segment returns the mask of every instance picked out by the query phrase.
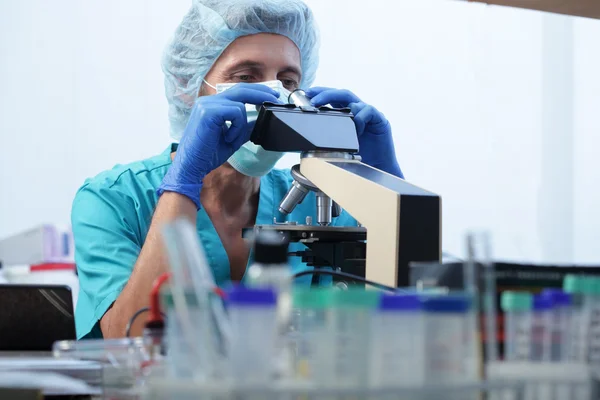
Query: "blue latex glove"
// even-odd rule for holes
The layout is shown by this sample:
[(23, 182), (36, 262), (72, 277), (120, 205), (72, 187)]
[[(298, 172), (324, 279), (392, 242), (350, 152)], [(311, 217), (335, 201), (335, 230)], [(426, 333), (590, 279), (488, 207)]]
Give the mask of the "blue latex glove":
[[(177, 192), (190, 198), (200, 210), (200, 192), (204, 177), (212, 171), (220, 166), (249, 139), (252, 126), (248, 122), (244, 103), (257, 105), (267, 102), (278, 103), (278, 92), (263, 85), (257, 84), (241, 83), (219, 94), (199, 97), (194, 106), (172, 164), (157, 191), (159, 196), (166, 191)], [(226, 121), (231, 121), (231, 126), (227, 128)]]
[(317, 107), (329, 104), (337, 108), (349, 107), (353, 113), (359, 141), (359, 154), (362, 158), (362, 162), (373, 167), (404, 179), (403, 174), (397, 161), (390, 124), (383, 114), (373, 107), (364, 103), (354, 94), (347, 90), (341, 90), (322, 87), (315, 87), (306, 91), (307, 96), (311, 98), (312, 104)]

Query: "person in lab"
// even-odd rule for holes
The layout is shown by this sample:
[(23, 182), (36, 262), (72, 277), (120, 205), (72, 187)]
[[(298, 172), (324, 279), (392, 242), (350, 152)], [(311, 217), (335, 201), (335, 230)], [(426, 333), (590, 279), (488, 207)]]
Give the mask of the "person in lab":
[[(249, 260), (249, 250), (242, 237), (242, 228), (286, 219), (278, 210), (278, 205), (293, 181), (288, 171), (273, 169), (282, 154), (267, 151), (248, 141), (251, 129), (244, 104), (259, 104), (284, 100), (285, 90), (277, 90), (256, 83), (279, 80), (287, 91), (305, 87), (313, 105), (349, 106), (353, 111), (359, 137), (360, 155), (365, 163), (403, 178), (395, 153), (390, 124), (382, 114), (349, 91), (312, 86), (318, 62), (318, 34), (313, 14), (301, 0), (195, 0), (166, 49), (162, 60), (169, 111), (170, 132), (174, 142), (161, 155), (126, 165), (120, 165), (87, 180), (77, 193), (72, 206), (72, 223), (76, 252), (75, 256), (80, 282), (80, 292), (76, 312), (77, 338), (112, 338), (124, 336), (126, 325), (135, 311), (149, 304), (149, 294), (154, 280), (169, 268), (160, 232), (161, 225), (182, 217), (194, 222), (217, 284), (243, 280)], [(307, 215), (316, 216), (315, 200), (309, 197), (286, 218), (302, 222)], [(331, 223), (335, 226), (357, 226), (356, 221), (345, 212)], [(289, 261), (294, 272), (308, 269), (296, 256)], [(217, 94), (215, 88), (224, 82), (238, 84)], [(132, 329), (132, 335), (141, 334), (143, 317)], [(310, 283), (310, 277), (304, 277), (299, 283)]]

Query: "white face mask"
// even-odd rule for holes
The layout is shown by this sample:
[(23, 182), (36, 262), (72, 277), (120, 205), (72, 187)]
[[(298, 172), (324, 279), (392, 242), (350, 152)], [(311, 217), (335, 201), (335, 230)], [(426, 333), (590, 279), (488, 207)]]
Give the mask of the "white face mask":
[[(264, 176), (273, 169), (275, 165), (285, 153), (265, 150), (260, 146), (248, 141), (243, 145), (228, 159), (228, 163), (239, 172), (245, 175), (255, 177)], [(291, 92), (285, 88), (279, 79), (274, 81), (260, 82), (258, 83), (279, 91), (279, 99), (286, 104), (288, 103), (288, 97)], [(248, 122), (253, 124), (256, 120), (258, 115), (258, 107), (251, 104), (245, 104)], [(234, 86), (236, 83), (220, 83), (215, 86), (210, 85), (207, 81), (203, 81), (209, 86), (216, 90), (217, 94), (222, 92)]]

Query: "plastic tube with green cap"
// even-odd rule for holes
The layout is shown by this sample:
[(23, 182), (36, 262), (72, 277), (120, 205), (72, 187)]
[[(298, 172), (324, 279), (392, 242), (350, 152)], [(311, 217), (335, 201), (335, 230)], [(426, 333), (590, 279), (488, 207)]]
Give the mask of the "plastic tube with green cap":
[(329, 304), (328, 289), (313, 289), (301, 287), (295, 287), (292, 293), (293, 317), (292, 324), (293, 328), (291, 341), (295, 347), (293, 364), (296, 378), (302, 381), (309, 381), (317, 384), (328, 383), (323, 381), (332, 377), (330, 375), (333, 369), (333, 353), (327, 339), (327, 329), (326, 322), (327, 308)]
[(369, 383), (369, 372), (370, 338), (371, 320), (379, 302), (380, 293), (372, 290), (350, 289), (348, 290), (331, 290), (327, 292), (328, 296), (327, 302), (329, 307), (327, 324), (328, 328), (328, 337), (332, 340), (331, 345), (335, 362), (333, 370), (333, 381), (342, 388), (365, 388)]
[(600, 365), (600, 277), (595, 276), (589, 277), (590, 293), (589, 307), (588, 308), (589, 315), (588, 322), (589, 320), (588, 351), (588, 359), (589, 363), (595, 366)]
[(501, 302), (501, 307), (504, 313), (504, 328), (505, 360), (510, 361), (529, 361), (531, 353), (531, 339), (532, 321), (533, 295), (525, 292), (506, 291), (502, 293)]
[(600, 278), (592, 276), (579, 275), (575, 282), (571, 281), (575, 278), (571, 278), (565, 283), (570, 286), (565, 289), (566, 291), (575, 289), (581, 303), (580, 310), (577, 317), (577, 323), (571, 324), (576, 331), (572, 334), (575, 348), (572, 354), (574, 362), (589, 362), (600, 363), (600, 351), (599, 347), (600, 343), (595, 343), (600, 339), (600, 335), (597, 331), (600, 326)]
[(583, 328), (584, 318), (584, 306), (586, 295), (586, 277), (581, 275), (567, 274), (563, 281), (563, 291), (571, 295), (571, 312), (568, 337), (569, 335), (568, 344), (569, 347), (567, 357), (569, 361), (585, 361), (585, 343), (587, 340), (587, 328)]

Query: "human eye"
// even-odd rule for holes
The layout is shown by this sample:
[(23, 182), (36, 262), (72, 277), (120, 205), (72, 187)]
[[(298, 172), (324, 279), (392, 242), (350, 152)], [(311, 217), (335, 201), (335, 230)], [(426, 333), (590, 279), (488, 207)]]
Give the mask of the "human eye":
[(252, 75), (246, 74), (241, 74), (233, 77), (234, 82), (256, 82), (256, 78)]
[(288, 90), (292, 91), (298, 88), (299, 87), (299, 83), (294, 79), (284, 78), (280, 79), (280, 80), (285, 88)]

